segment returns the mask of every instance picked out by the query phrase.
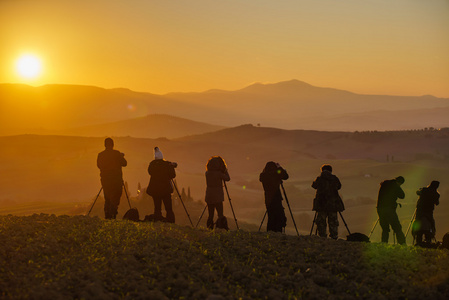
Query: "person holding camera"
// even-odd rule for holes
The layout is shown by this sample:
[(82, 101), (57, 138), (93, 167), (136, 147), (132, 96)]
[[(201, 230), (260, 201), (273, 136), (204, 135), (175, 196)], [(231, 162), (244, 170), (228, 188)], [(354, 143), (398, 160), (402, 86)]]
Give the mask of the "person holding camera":
[(105, 219), (115, 219), (118, 212), (118, 208), (122, 192), (123, 181), (122, 174), (122, 168), (128, 165), (123, 153), (113, 149), (114, 143), (111, 138), (106, 138), (104, 142), (105, 150), (99, 153), (97, 157), (97, 166), (100, 170), (100, 175), (105, 201), (104, 207)]
[(397, 199), (405, 199), (405, 194), (401, 187), (401, 186), (405, 181), (404, 177), (399, 176), (393, 179), (385, 180), (380, 183), (380, 187), (378, 195), (377, 207), (377, 211), (379, 219), (379, 223), (382, 229), (381, 243), (382, 242), (387, 244), (389, 239), (390, 225), (393, 230), (397, 238), (398, 243), (402, 245), (406, 245), (406, 239), (402, 230), (402, 226), (399, 220), (396, 210), (397, 206), (398, 206)]
[(327, 237), (326, 228), (327, 227), (326, 220), (329, 228), (329, 236), (333, 239), (338, 239), (338, 228), (339, 224), (338, 219), (338, 212), (344, 211), (344, 204), (338, 192), (341, 188), (341, 183), (337, 176), (332, 173), (332, 165), (324, 164), (321, 168), (321, 173), (312, 184), (312, 188), (316, 189), (316, 195), (313, 204), (313, 210), (316, 211), (316, 223), (319, 236), (322, 237)]
[[(152, 197), (154, 202), (154, 220), (166, 221), (171, 223), (175, 223), (175, 216), (173, 211), (171, 195), (173, 191), (172, 179), (176, 177), (175, 168), (177, 167), (177, 163), (168, 161), (163, 159), (163, 155), (159, 148), (155, 146), (154, 151), (154, 160), (149, 163), (148, 172), (150, 176), (149, 184), (145, 192)], [(162, 201), (164, 204), (166, 215), (164, 219), (162, 215)]]
[(287, 180), (289, 177), (285, 169), (281, 168), (280, 164), (270, 161), (266, 163), (266, 165), (259, 177), (259, 179), (262, 184), (264, 189), (265, 203), (267, 213), (268, 217), (267, 227), (267, 231), (282, 232), (282, 230), (286, 225), (286, 219), (285, 212), (282, 203), (283, 198), (280, 190), (280, 186), (283, 180)]
[(205, 202), (207, 203), (208, 211), (209, 215), (207, 221), (207, 228), (213, 229), (214, 225), (214, 213), (216, 209), (218, 215), (217, 224), (216, 228), (228, 229), (226, 217), (224, 216), (223, 211), (224, 194), (223, 187), (223, 181), (230, 181), (230, 178), (225, 161), (219, 156), (212, 156), (208, 161), (206, 166), (206, 170), (205, 174), (207, 187), (206, 188)]
[[(423, 246), (431, 244), (433, 238), (435, 238), (435, 234), (436, 230), (435, 221), (433, 214), (435, 206), (439, 205), (439, 201), (440, 195), (438, 189), (440, 182), (438, 181), (433, 181), (426, 187), (420, 188), (416, 193), (419, 197), (417, 203), (415, 220), (414, 220), (412, 233), (415, 237), (416, 241), (416, 245)], [(423, 235), (426, 238), (423, 242)]]

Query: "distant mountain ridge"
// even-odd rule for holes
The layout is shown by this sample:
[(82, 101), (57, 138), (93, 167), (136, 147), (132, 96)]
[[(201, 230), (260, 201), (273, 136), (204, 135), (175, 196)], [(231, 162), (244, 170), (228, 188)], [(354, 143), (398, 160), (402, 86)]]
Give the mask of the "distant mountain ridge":
[(72, 135), (81, 136), (127, 136), (131, 135), (137, 138), (160, 138), (164, 137), (170, 139), (216, 131), (226, 128), (223, 126), (213, 125), (205, 123), (193, 121), (182, 118), (161, 114), (156, 114), (132, 119), (97, 125), (88, 126), (66, 130), (65, 132)]
[[(265, 126), (289, 129), (304, 129), (328, 131), (398, 130), (431, 127), (449, 127), (449, 119), (438, 111), (446, 111), (449, 106), (449, 98), (439, 98), (432, 96), (418, 96), (361, 95), (339, 89), (316, 87), (298, 80), (292, 80), (271, 84), (257, 83), (235, 91), (213, 90), (197, 93), (172, 93), (161, 95), (137, 92), (122, 88), (116, 89), (104, 89), (90, 86), (48, 85), (40, 87), (12, 84), (0, 84), (0, 134), (4, 134), (13, 129), (22, 129), (22, 133), (27, 133), (24, 128), (39, 128), (43, 130), (59, 130), (96, 125), (134, 119), (156, 114), (164, 114), (204, 123), (215, 124), (228, 127), (251, 123)], [(125, 134), (133, 137), (133, 131)]]

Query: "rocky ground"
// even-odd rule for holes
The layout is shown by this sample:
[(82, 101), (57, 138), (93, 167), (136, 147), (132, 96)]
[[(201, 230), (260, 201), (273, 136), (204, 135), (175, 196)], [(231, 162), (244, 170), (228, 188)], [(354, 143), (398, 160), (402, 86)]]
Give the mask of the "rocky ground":
[(410, 299), (449, 299), (449, 251), (373, 243), (369, 244), (326, 239), (313, 236), (290, 236), (282, 234), (241, 231), (211, 231), (170, 224), (121, 221), (106, 221), (96, 217), (76, 216), (72, 217), (41, 214), (23, 217), (9, 215), (0, 217), (0, 298), (58, 299), (237, 299)]

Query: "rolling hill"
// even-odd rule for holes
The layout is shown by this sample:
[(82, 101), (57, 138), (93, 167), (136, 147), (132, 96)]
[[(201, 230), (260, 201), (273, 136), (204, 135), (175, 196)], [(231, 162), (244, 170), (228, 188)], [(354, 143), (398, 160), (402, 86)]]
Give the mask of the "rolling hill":
[[(38, 130), (46, 130), (52, 132), (87, 126), (96, 125), (144, 117), (153, 114), (165, 114), (183, 116), (174, 112), (188, 112), (192, 110), (199, 110), (198, 106), (169, 99), (162, 96), (145, 93), (139, 93), (124, 89), (112, 89), (108, 90), (96, 87), (67, 85), (48, 85), (37, 87), (15, 84), (0, 84), (0, 134), (13, 134), (34, 133)], [(131, 132), (125, 135), (132, 135)]]
[(167, 115), (155, 114), (137, 118), (97, 125), (94, 125), (71, 129), (63, 131), (62, 133), (77, 136), (132, 136), (138, 138), (159, 138), (164, 137), (170, 139), (216, 131), (224, 128), (224, 126), (213, 125), (189, 120), (182, 118)]
[[(234, 111), (235, 116), (246, 116), (240, 123), (260, 124), (264, 126), (288, 129), (302, 129), (326, 131), (391, 130), (418, 129), (428, 127), (449, 127), (449, 122), (443, 113), (438, 112), (438, 108), (445, 108), (446, 113), (449, 106), (449, 98), (437, 98), (429, 95), (417, 97), (411, 96), (362, 95), (338, 89), (317, 87), (298, 80), (292, 80), (271, 84), (265, 84), (257, 83), (237, 91), (231, 91), (213, 90), (201, 93), (174, 93), (166, 95), (171, 99), (193, 103), (217, 109), (221, 108), (227, 112)], [(226, 120), (219, 115), (214, 119), (220, 124)], [(424, 118), (420, 110), (427, 110)], [(427, 109), (434, 109), (435, 115)], [(207, 118), (202, 120), (210, 122)], [(238, 123), (233, 123), (235, 127)]]
[[(446, 116), (449, 108), (449, 99), (430, 96), (415, 97), (411, 96), (361, 95), (337, 89), (316, 87), (297, 80), (293, 80), (272, 84), (255, 84), (236, 91), (211, 90), (199, 93), (173, 93), (162, 95), (136, 92), (125, 89), (105, 89), (87, 86), (57, 85), (49, 85), (38, 87), (14, 84), (0, 84), (0, 135), (30, 133), (49, 134), (69, 129), (141, 118), (155, 114), (164, 114), (206, 123), (229, 127), (249, 123), (278, 128), (332, 131), (396, 130), (449, 127), (449, 120)], [(137, 133), (119, 130), (125, 136), (137, 136)]]

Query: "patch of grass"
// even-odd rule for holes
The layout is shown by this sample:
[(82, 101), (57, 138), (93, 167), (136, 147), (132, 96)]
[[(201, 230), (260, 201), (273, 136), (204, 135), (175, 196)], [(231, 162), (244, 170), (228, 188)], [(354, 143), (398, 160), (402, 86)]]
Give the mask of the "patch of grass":
[(361, 297), (368, 299), (388, 298), (395, 299), (400, 297), (417, 299), (431, 295), (433, 299), (445, 299), (449, 294), (449, 272), (446, 267), (449, 262), (449, 256), (447, 250), (430, 250), (411, 247), (376, 244), (351, 243), (341, 240), (335, 241), (314, 236), (289, 236), (277, 233), (265, 233), (242, 231), (211, 231), (172, 224), (120, 221), (106, 221), (96, 217), (41, 215), (36, 214), (28, 217), (0, 216), (0, 296), (7, 298), (103, 298), (202, 299), (214, 294), (228, 298), (289, 299), (301, 298), (312, 299), (333, 297), (337, 299)]

